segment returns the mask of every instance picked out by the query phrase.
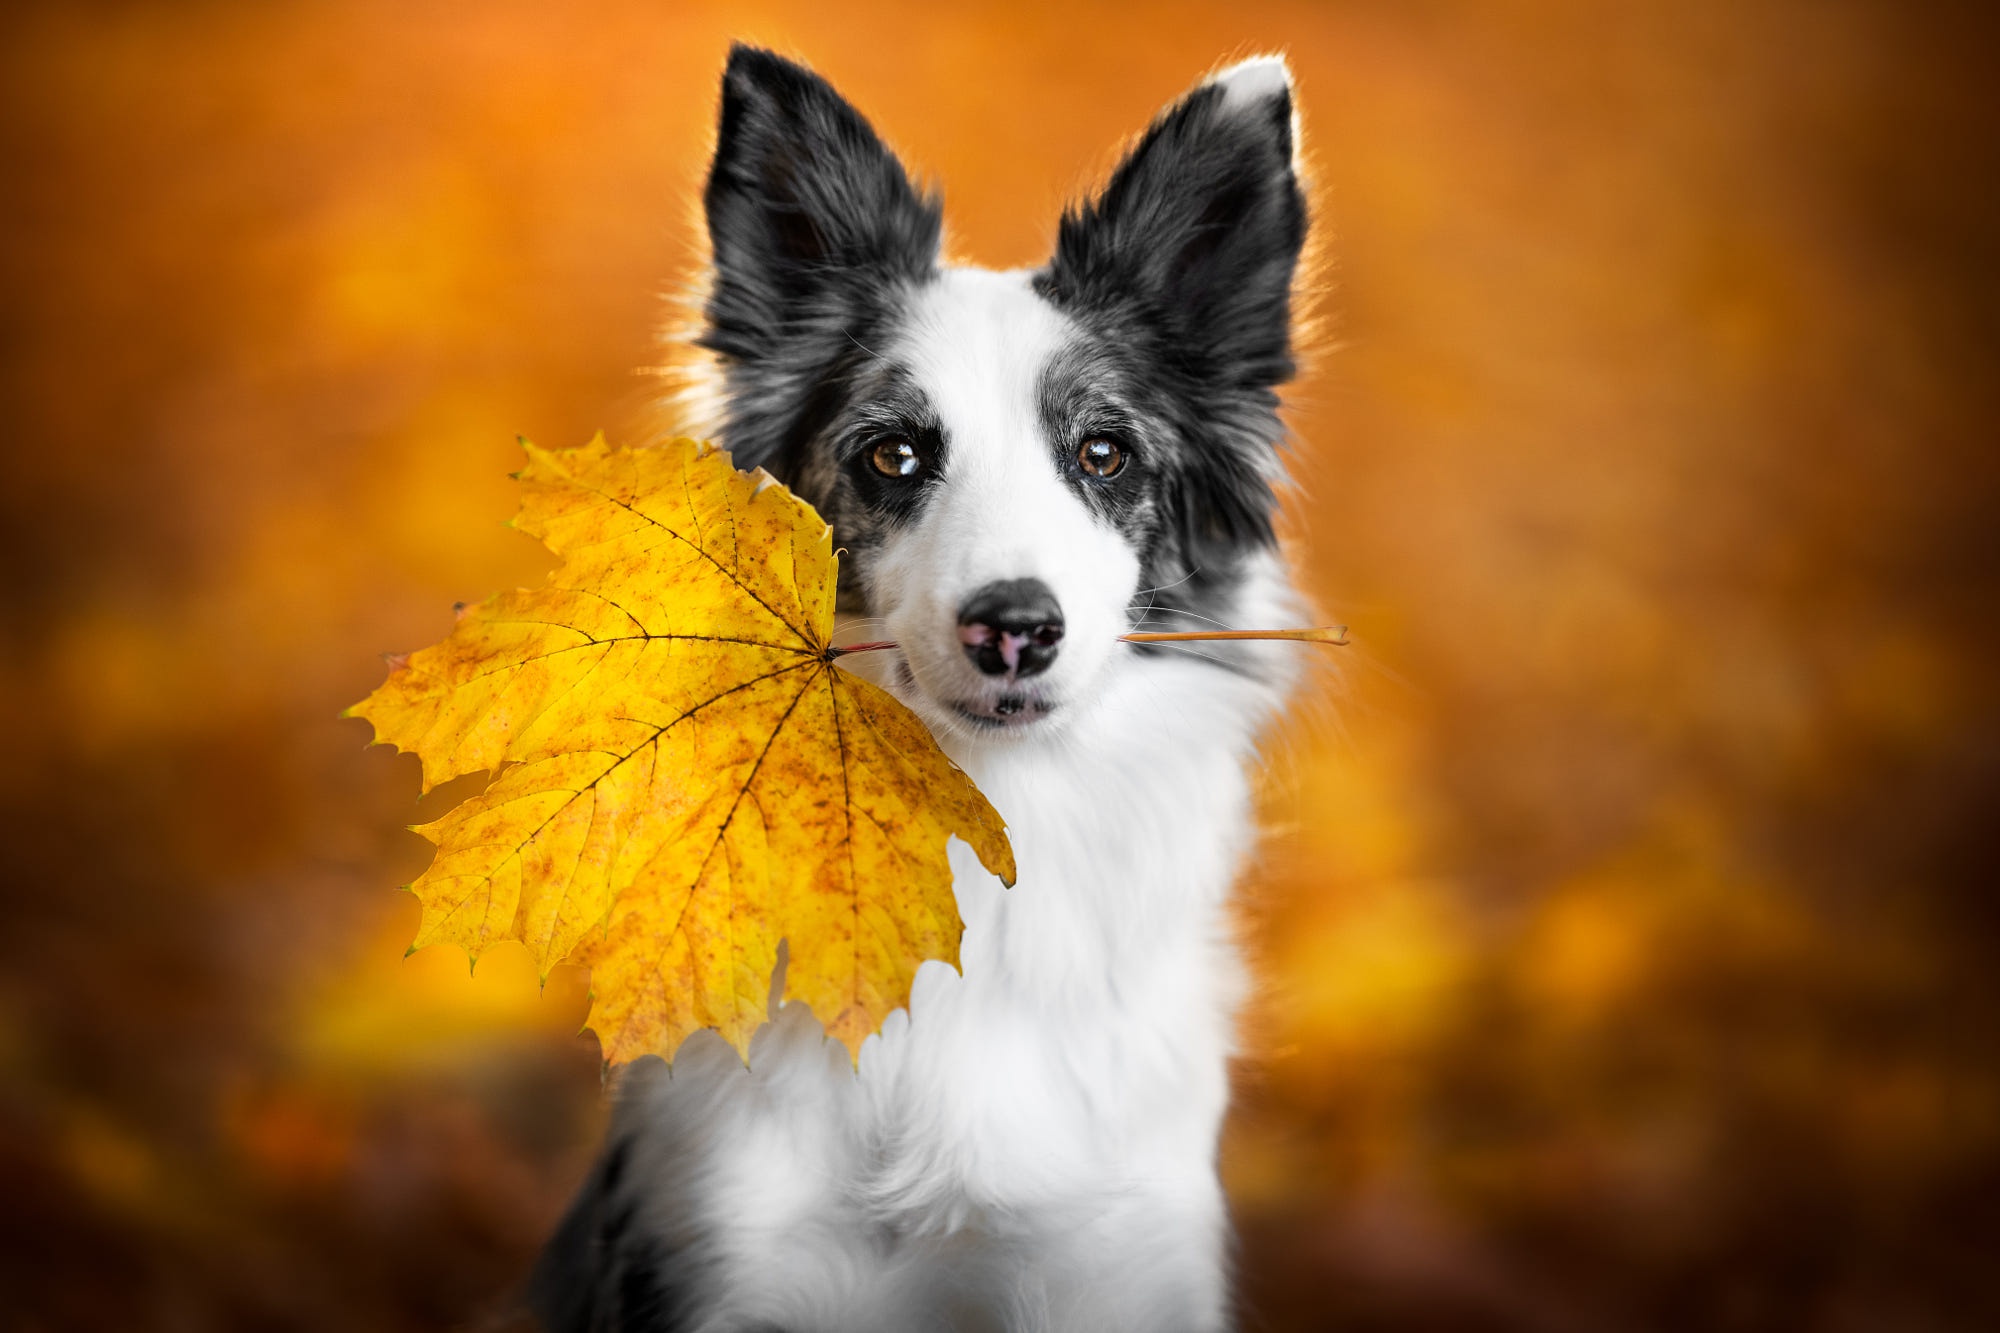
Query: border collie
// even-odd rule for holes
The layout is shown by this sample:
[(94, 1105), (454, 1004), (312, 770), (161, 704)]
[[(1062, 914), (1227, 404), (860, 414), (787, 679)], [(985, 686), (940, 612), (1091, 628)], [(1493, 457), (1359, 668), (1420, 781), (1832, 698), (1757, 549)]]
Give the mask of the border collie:
[(698, 337), (713, 370), (714, 433), (742, 467), (768, 467), (833, 524), (845, 634), (901, 646), (854, 660), (923, 717), (1008, 823), (1019, 881), (1006, 890), (957, 842), (950, 849), (964, 929), (960, 969), (933, 960), (855, 1066), (802, 1004), (775, 1007), (745, 1064), (712, 1032), (625, 1072), (606, 1151), (530, 1281), (530, 1301), (553, 1330), (1212, 1330), (1229, 1326), (1228, 1219), (1215, 1165), (1242, 977), (1227, 899), (1254, 836), (1249, 769), (1292, 680), (1285, 647), (1267, 644), (1136, 647), (1117, 640), (1129, 628), (1274, 627), (1301, 619), (1272, 531), (1282, 432), (1275, 387), (1292, 377), (1292, 289), (1306, 226), (1288, 68), (1272, 56), (1230, 66), (1160, 114), (1093, 201), (1064, 214), (1051, 261), (1034, 271), (992, 272), (942, 262), (940, 200), (917, 187), (858, 111), (806, 67), (737, 45), (724, 74), (717, 145), (704, 197), (713, 261)]

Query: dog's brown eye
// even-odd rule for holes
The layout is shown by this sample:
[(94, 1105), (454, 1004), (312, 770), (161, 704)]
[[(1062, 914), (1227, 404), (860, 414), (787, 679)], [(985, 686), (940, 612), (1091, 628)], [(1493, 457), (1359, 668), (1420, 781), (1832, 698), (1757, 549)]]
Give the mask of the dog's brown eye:
[(895, 478), (906, 478), (914, 475), (920, 469), (921, 461), (915, 448), (908, 440), (898, 437), (892, 437), (878, 442), (873, 448), (870, 457), (873, 468), (884, 476)]
[(1078, 451), (1078, 463), (1086, 473), (1101, 478), (1109, 478), (1121, 470), (1125, 462), (1125, 451), (1113, 441), (1100, 437), (1093, 437), (1083, 442)]

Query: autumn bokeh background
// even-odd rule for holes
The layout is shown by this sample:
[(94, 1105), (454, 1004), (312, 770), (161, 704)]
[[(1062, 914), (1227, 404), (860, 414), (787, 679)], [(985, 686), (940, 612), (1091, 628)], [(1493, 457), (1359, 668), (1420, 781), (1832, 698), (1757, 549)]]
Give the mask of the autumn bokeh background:
[(487, 1328), (586, 1164), (604, 1113), (579, 976), (537, 991), (524, 955), (403, 954), (417, 906), (389, 890), (421, 869), (415, 768), (334, 715), (380, 679), (377, 653), (439, 638), (455, 601), (540, 576), (534, 544), (505, 530), (517, 433), (560, 444), (643, 420), (656, 327), (701, 250), (692, 214), (726, 41), (744, 35), (813, 60), (945, 191), (956, 250), (989, 265), (1039, 262), (1059, 203), (1102, 173), (1115, 142), (1221, 57), (1281, 46), (1295, 61), (1317, 179), (1319, 340), (1290, 412), (1300, 443), (1292, 528), (1314, 594), (1357, 633), (1342, 685), (1273, 748), (1270, 845), (1246, 892), (1262, 978), (1225, 1159), (1239, 1220), (1249, 1328), (1943, 1330), (1994, 1326), (2000, 1230), (2000, 881), (1996, 881), (1995, 515), (2000, 154), (1984, 32), (1971, 17), (1886, 3), (1366, 3), (1020, 7), (208, 1), (9, 6), (0, 43), (0, 366), (7, 434), (0, 504), (0, 791), (7, 813), (0, 963), (0, 1299), (22, 1328)]

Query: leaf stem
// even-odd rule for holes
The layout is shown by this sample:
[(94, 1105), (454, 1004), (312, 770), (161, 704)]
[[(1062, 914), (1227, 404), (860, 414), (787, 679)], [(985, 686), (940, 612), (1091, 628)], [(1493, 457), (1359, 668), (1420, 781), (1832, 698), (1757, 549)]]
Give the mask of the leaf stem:
[[(1310, 642), (1344, 647), (1350, 643), (1345, 625), (1321, 627), (1261, 630), (1224, 630), (1168, 632), (1131, 632), (1118, 636), (1121, 641), (1135, 643), (1153, 643), (1234, 640), (1262, 640)], [(849, 654), (893, 649), (899, 646), (896, 641), (874, 641), (831, 648), (826, 649), (828, 660)]]
[(1132, 632), (1119, 636), (1121, 641), (1137, 643), (1232, 640), (1278, 640), (1320, 643), (1345, 647), (1349, 642), (1346, 626), (1321, 627), (1268, 630), (1228, 630), (1172, 632)]

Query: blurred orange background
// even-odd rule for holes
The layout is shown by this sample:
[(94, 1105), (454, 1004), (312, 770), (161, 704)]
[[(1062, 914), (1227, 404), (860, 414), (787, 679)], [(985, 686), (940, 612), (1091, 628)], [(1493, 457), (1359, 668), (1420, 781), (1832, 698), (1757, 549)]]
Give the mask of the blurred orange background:
[(489, 1328), (585, 1168), (604, 1120), (596, 1051), (573, 970), (539, 993), (523, 953), (401, 955), (416, 922), (416, 768), (334, 715), (381, 679), (376, 653), (439, 639), (455, 601), (540, 577), (544, 555), (507, 530), (517, 432), (554, 445), (640, 429), (658, 328), (704, 247), (693, 213), (727, 41), (774, 43), (820, 67), (945, 194), (955, 252), (991, 266), (1040, 262), (1059, 206), (1102, 175), (1118, 141), (1220, 59), (1280, 47), (1293, 58), (1316, 178), (1318, 338), (1289, 413), (1299, 441), (1291, 526), (1309, 587), (1356, 635), (1341, 676), (1272, 747), (1268, 845), (1245, 890), (1261, 980), (1224, 1157), (1238, 1219), (1248, 1329), (1939, 1330), (2000, 1327), (2000, 894), (1993, 870), (2000, 735), (1994, 688), (2000, 191), (1990, 32), (1971, 11), (1863, 3), (1392, 3), (998, 6), (218, 1), (16, 5), (0, 20), (5, 487), (0, 489), (0, 790), (7, 814), (0, 961), (0, 1300), (22, 1328)]

